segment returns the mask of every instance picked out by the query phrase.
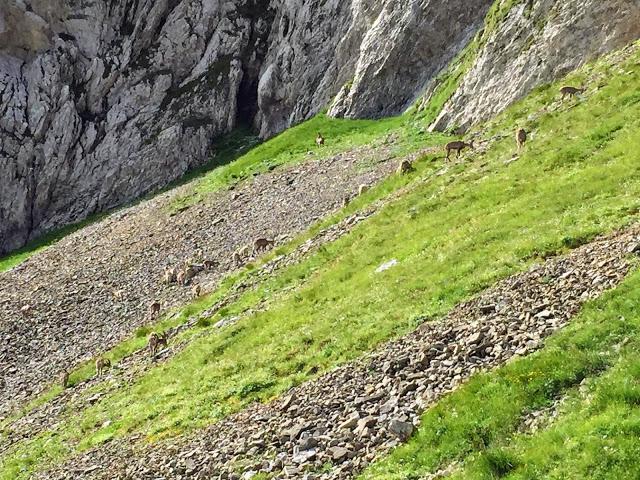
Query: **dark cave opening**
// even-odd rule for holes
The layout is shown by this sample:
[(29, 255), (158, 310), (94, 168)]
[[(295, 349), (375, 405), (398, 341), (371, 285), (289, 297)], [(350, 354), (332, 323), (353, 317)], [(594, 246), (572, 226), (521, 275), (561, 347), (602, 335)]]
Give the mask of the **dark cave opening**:
[(251, 126), (254, 125), (254, 120), (258, 111), (258, 80), (257, 75), (246, 72), (245, 73), (239, 87), (237, 99), (237, 123), (241, 125)]

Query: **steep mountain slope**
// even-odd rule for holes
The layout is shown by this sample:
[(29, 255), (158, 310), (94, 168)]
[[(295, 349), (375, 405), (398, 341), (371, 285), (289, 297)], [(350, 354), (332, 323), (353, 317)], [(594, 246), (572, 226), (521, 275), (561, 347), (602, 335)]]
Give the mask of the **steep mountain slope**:
[[(13, 480), (37, 472), (40, 478), (202, 478), (223, 471), (230, 478), (262, 470), (262, 478), (302, 478), (302, 470), (310, 470), (316, 478), (350, 478), (393, 443), (386, 421), (397, 420), (406, 433), (406, 420), (414, 420), (425, 406), (418, 396), (434, 400), (483, 365), (489, 366), (541, 347), (543, 362), (528, 370), (509, 388), (532, 387), (514, 399), (501, 396), (495, 400), (513, 407), (484, 420), (473, 413), (487, 410), (467, 408), (468, 416), (445, 409), (450, 441), (435, 449), (427, 443), (425, 449), (438, 455), (437, 461), (416, 462), (402, 449), (399, 461), (410, 478), (446, 466), (440, 460), (454, 460), (482, 452), (495, 435), (514, 430), (528, 408), (543, 405), (609, 364), (602, 361), (602, 346), (614, 349), (624, 322), (608, 322), (571, 339), (570, 349), (552, 348), (550, 352), (541, 339), (570, 320), (585, 300), (615, 286), (634, 263), (628, 252), (637, 252), (640, 174), (635, 152), (639, 146), (639, 46), (636, 44), (589, 65), (562, 81), (569, 83), (584, 82), (591, 86), (582, 97), (562, 103), (558, 94), (559, 84), (545, 86), (471, 134), (478, 137), (478, 149), (445, 166), (441, 154), (430, 152), (413, 163), (417, 171), (405, 176), (394, 175), (324, 222), (324, 226), (356, 224), (333, 241), (305, 248), (304, 237), (278, 249), (271, 260), (299, 249), (302, 253), (281, 269), (271, 269), (272, 263), (249, 265), (246, 271), (228, 279), (209, 296), (167, 318), (157, 328), (171, 328), (170, 344), (157, 364), (137, 350), (146, 344), (132, 332), (132, 338), (103, 355), (113, 360), (116, 368), (97, 379), (91, 363), (72, 371), (71, 389), (53, 388), (2, 423), (0, 474)], [(400, 141), (381, 133), (376, 149), (401, 141), (403, 135), (416, 141), (415, 148), (437, 139), (412, 132), (425, 125), (414, 114), (386, 121), (395, 124)], [(548, 260), (530, 273), (514, 277), (445, 316), (458, 304), (511, 274), (522, 272), (536, 263), (588, 243), (558, 260)], [(216, 212), (201, 208), (208, 201), (228, 194), (220, 191), (188, 198), (189, 210), (215, 220)], [(525, 125), (533, 135), (523, 152), (516, 153), (512, 135), (516, 125)], [(341, 425), (313, 423), (324, 411), (342, 422), (346, 415), (357, 409), (360, 418)], [(309, 398), (283, 397), (265, 407), (249, 405), (256, 401), (272, 401), (295, 385)], [(379, 350), (389, 356), (374, 357), (365, 354), (393, 337), (410, 335)], [(242, 293), (220, 306), (219, 300), (238, 287)], [(463, 386), (453, 402), (474, 397)], [(460, 324), (447, 325), (457, 312), (466, 313)], [(271, 272), (252, 284), (251, 271)], [(443, 410), (436, 409), (431, 424), (438, 426)], [(398, 465), (381, 466), (381, 479)], [(610, 233), (610, 238), (591, 241), (595, 235)], [(413, 348), (408, 358), (402, 356), (404, 345)], [(454, 429), (460, 422), (470, 420), (462, 431)], [(235, 420), (249, 418), (250, 428)], [(380, 200), (372, 214), (370, 202)], [(418, 354), (425, 341), (425, 358)], [(480, 325), (485, 338), (473, 330)], [(262, 148), (282, 141), (279, 137)]]
[[(434, 89), (444, 101), (453, 96), (431, 127), (435, 129), (465, 128), (498, 112), (542, 82), (549, 81), (600, 54), (619, 47), (640, 36), (640, 5), (637, 0), (594, 1), (516, 0), (475, 0), (472, 8), (463, 0), (384, 0), (318, 1), (250, 0), (234, 1), (186, 0), (90, 2), (13, 0), (0, 4), (0, 168), (5, 173), (0, 180), (0, 254), (19, 247), (40, 234), (127, 202), (170, 182), (209, 159), (215, 138), (239, 125), (252, 125), (264, 139), (329, 107), (330, 116), (353, 118), (376, 117), (400, 113), (427, 90), (427, 100)], [(444, 82), (433, 79), (480, 29), (460, 68)], [(491, 6), (482, 31), (483, 19)]]
[[(356, 115), (398, 113), (413, 100), (433, 74), (463, 47), (465, 39), (479, 27), (491, 0), (476, 0), (477, 8), (468, 9), (465, 1), (404, 1), (341, 0), (298, 2), (275, 0), (216, 1), (212, 0), (121, 0), (109, 2), (13, 0), (0, 4), (0, 166), (0, 254), (17, 247), (45, 231), (113, 207), (165, 184), (208, 159), (214, 138), (240, 124), (252, 125), (266, 138), (320, 111), (354, 74), (358, 58), (386, 57), (384, 70), (377, 70), (369, 88), (360, 85), (362, 103), (373, 107), (354, 109)], [(439, 21), (450, 14), (456, 22)]]
[[(238, 267), (231, 257), (233, 252), (261, 237), (276, 238), (278, 246), (286, 238), (306, 229), (317, 219), (342, 206), (344, 198), (355, 196), (359, 184), (372, 185), (395, 169), (394, 157), (402, 154), (402, 144), (390, 141), (385, 144), (362, 147), (334, 155), (322, 150), (316, 152), (320, 159), (312, 162), (309, 155), (304, 165), (267, 173), (229, 190), (224, 190), (189, 209), (171, 207), (191, 192), (193, 185), (187, 185), (142, 204), (124, 210), (65, 238), (54, 247), (40, 254), (36, 261), (26, 261), (0, 277), (0, 378), (4, 378), (0, 399), (0, 417), (5, 416), (17, 405), (34, 395), (62, 370), (91, 358), (93, 352), (111, 348), (149, 321), (146, 312), (149, 304), (160, 300), (163, 311), (183, 303), (191, 296), (190, 288), (163, 285), (163, 269), (179, 266), (189, 259), (217, 261), (215, 268), (198, 276), (197, 282), (206, 291), (213, 289), (224, 275)], [(21, 313), (24, 307), (29, 307), (28, 316)], [(351, 142), (357, 133), (352, 130), (349, 135)], [(307, 127), (303, 127), (308, 137), (313, 136)], [(331, 186), (326, 185), (327, 176), (332, 179)], [(296, 133), (288, 132), (281, 141)]]
[[(638, 36), (638, 0), (595, 3), (501, 0), (492, 3), (481, 30), (465, 48), (490, 5), (434, 2), (211, 2), (203, 0), (87, 2), (20, 0), (0, 5), (0, 130), (0, 166), (8, 165), (10, 206), (28, 218), (27, 236), (36, 231), (42, 206), (53, 225), (117, 203), (177, 175), (173, 155), (184, 155), (184, 169), (207, 159), (214, 137), (240, 123), (251, 123), (268, 136), (328, 105), (335, 116), (376, 116), (405, 109), (426, 88), (426, 95), (402, 116), (372, 122), (317, 116), (226, 164), (227, 156), (195, 182), (91, 224), (0, 276), (0, 478), (207, 478), (305, 478), (418, 478), (438, 472), (458, 478), (586, 476), (592, 467), (604, 476), (636, 475), (633, 462), (636, 407), (636, 303), (637, 272), (622, 280), (637, 265), (640, 174), (636, 153), (640, 147), (640, 46), (636, 43), (574, 71), (556, 84), (542, 84)], [(190, 301), (190, 287), (161, 284), (162, 269), (193, 258), (218, 262), (195, 278), (206, 294)], [(442, 145), (451, 137), (425, 130), (465, 129), (477, 146), (452, 163), (443, 162)], [(240, 267), (231, 252), (261, 236), (277, 238), (275, 250)], [(542, 410), (561, 415), (560, 423), (534, 436), (527, 429)], [(151, 329), (169, 332), (169, 344), (153, 359), (145, 349)], [(582, 95), (564, 101), (557, 92), (562, 84), (585, 85)], [(517, 151), (512, 136), (518, 126), (530, 132), (525, 148)], [(623, 282), (616, 290), (576, 318), (581, 305)], [(415, 170), (407, 175), (390, 175), (402, 158), (412, 160)], [(94, 361), (103, 355), (115, 366), (104, 375), (95, 375)], [(540, 353), (483, 375), (474, 374), (539, 349)], [(594, 458), (592, 445), (620, 449), (621, 454)], [(553, 444), (564, 464), (535, 453)], [(379, 458), (418, 429), (414, 440), (385, 459)], [(150, 301), (163, 302), (159, 320), (146, 312)], [(581, 381), (595, 385), (596, 401), (577, 387)], [(575, 437), (583, 463), (561, 438)], [(328, 138), (325, 147), (312, 146), (318, 129)], [(0, 228), (13, 229), (0, 202)], [(434, 82), (433, 75), (464, 47), (463, 51)], [(68, 368), (70, 389), (61, 387), (59, 377)], [(610, 428), (612, 441), (590, 439)], [(360, 183), (374, 188), (356, 196)], [(90, 29), (99, 17), (103, 30)]]

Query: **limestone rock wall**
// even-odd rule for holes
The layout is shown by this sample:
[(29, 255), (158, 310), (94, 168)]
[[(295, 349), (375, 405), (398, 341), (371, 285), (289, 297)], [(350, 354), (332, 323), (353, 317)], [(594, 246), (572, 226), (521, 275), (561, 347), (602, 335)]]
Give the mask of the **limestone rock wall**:
[[(432, 84), (434, 78), (481, 27), (492, 0), (86, 0), (5, 0), (0, 6), (0, 255), (45, 232), (132, 200), (175, 179), (208, 159), (215, 139), (240, 124), (252, 125), (265, 139), (313, 115), (329, 104), (330, 115), (352, 118), (372, 118), (401, 113)], [(640, 0), (579, 1), (529, 0), (517, 3), (494, 32), (432, 128), (467, 127), (495, 114), (539, 84), (550, 80), (600, 54), (640, 37)]]
[(509, 12), (506, 18), (489, 38), (455, 93), (430, 128), (435, 131), (453, 128), (464, 130), (476, 123), (490, 118), (503, 110), (512, 103), (524, 97), (536, 86), (558, 79), (585, 63), (640, 38), (640, 0), (564, 0), (521, 1)]

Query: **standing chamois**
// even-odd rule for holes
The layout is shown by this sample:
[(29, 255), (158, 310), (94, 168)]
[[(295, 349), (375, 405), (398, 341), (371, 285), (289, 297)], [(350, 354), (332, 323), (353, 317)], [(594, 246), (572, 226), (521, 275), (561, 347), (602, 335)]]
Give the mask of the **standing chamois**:
[(519, 128), (516, 133), (516, 141), (518, 148), (518, 150), (521, 150), (524, 146), (527, 140), (527, 133), (523, 128)]
[(473, 141), (468, 142), (460, 141), (453, 141), (446, 144), (445, 149), (447, 154), (446, 157), (447, 162), (450, 158), (451, 151), (457, 151), (456, 159), (460, 156), (461, 151), (466, 148), (470, 148), (474, 150)]
[(562, 95), (561, 101), (564, 101), (567, 96), (571, 98), (586, 91), (585, 87), (578, 88), (571, 86), (564, 86), (559, 90)]

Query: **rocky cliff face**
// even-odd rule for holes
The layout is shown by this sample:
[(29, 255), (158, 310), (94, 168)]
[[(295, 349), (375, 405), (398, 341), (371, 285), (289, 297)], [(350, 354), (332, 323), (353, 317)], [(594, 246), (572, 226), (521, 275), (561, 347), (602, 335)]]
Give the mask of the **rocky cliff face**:
[[(352, 32), (360, 45), (359, 49), (348, 48), (347, 54), (355, 56), (355, 71), (336, 97), (329, 110), (329, 115), (352, 118), (373, 118), (397, 114), (411, 105), (434, 77), (463, 48), (482, 25), (482, 20), (493, 1), (435, 0), (404, 2), (400, 9), (396, 1), (389, 0), (379, 3), (375, 10), (375, 19), (367, 23), (360, 18), (366, 15), (366, 11), (355, 10), (356, 20)], [(360, 25), (370, 23), (370, 27), (364, 32), (360, 31)]]
[[(463, 48), (480, 27), (493, 0), (302, 0), (122, 0), (98, 1), (52, 0), (7, 0), (0, 4), (0, 172), (0, 254), (18, 247), (43, 232), (118, 205), (164, 185), (208, 159), (215, 138), (240, 124), (251, 124), (266, 138), (330, 106), (330, 115), (357, 118), (399, 114), (423, 92), (432, 90), (434, 76)], [(590, 59), (640, 37), (640, 0), (525, 0), (496, 0), (496, 6), (514, 5), (488, 36), (478, 55), (431, 129), (465, 128), (496, 113), (523, 96), (535, 86), (554, 79)]]
[(488, 39), (455, 93), (430, 128), (435, 131), (453, 128), (464, 130), (476, 123), (490, 118), (515, 101), (524, 97), (535, 87), (563, 76), (586, 62), (615, 49), (619, 48), (640, 37), (640, 0), (563, 0), (528, 0), (515, 5)]
[(17, 247), (44, 231), (126, 202), (165, 184), (207, 159), (214, 139), (240, 123), (253, 124), (265, 138), (320, 111), (348, 83), (333, 106), (333, 114), (353, 117), (399, 113), (480, 25), (491, 0), (475, 0), (471, 10), (465, 1), (415, 0), (390, 1), (360, 0), (291, 1), (287, 0), (121, 0), (79, 2), (72, 0), (9, 0), (0, 4), (0, 172), (0, 253)]

